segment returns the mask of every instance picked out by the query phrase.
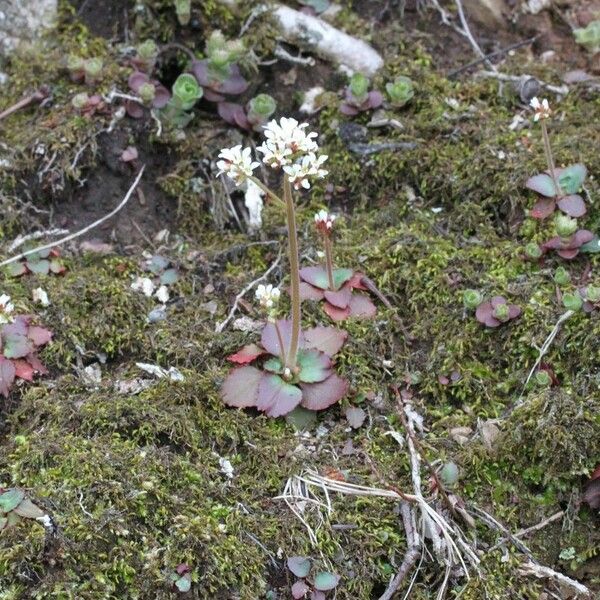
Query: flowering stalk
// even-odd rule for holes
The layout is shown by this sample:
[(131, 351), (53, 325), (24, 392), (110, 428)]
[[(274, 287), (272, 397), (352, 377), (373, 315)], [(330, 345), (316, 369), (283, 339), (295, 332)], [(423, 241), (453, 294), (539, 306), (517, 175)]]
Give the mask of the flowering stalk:
[(291, 183), (288, 177), (284, 177), (283, 189), (286, 208), (286, 217), (288, 233), (290, 270), (291, 283), (290, 288), (292, 320), (292, 327), (290, 345), (286, 366), (293, 371), (296, 366), (296, 362), (300, 333), (301, 306), (300, 293), (300, 285), (298, 245), (295, 210), (293, 200)]
[(330, 236), (326, 236), (324, 240), (324, 244), (326, 261), (326, 268), (328, 280), (329, 290), (335, 290), (335, 286), (333, 274), (333, 267), (332, 246), (332, 242)]
[(541, 121), (541, 125), (544, 148), (545, 155), (549, 171), (555, 187), (557, 196), (561, 198), (562, 194), (555, 170), (555, 165), (552, 153), (546, 121), (551, 116), (552, 112), (546, 98), (541, 101), (536, 97), (531, 100), (530, 106), (534, 109), (534, 121)]
[(333, 264), (332, 245), (332, 233), (336, 216), (330, 214), (325, 210), (320, 210), (314, 217), (317, 230), (322, 236), (324, 241), (324, 245), (326, 262), (326, 270), (328, 281), (328, 286), (331, 291), (335, 291), (336, 287), (335, 285)]

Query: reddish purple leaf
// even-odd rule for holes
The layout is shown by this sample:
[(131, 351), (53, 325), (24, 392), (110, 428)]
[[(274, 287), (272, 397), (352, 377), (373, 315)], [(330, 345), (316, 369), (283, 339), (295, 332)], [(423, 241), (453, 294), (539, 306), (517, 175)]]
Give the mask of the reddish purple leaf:
[(133, 118), (138, 119), (142, 118), (144, 115), (144, 109), (142, 105), (134, 101), (128, 100), (125, 104), (125, 108), (128, 115)]
[(297, 387), (284, 381), (279, 375), (264, 373), (260, 380), (258, 388), (258, 396), (256, 405), (258, 409), (265, 412), (268, 416), (277, 417), (284, 415), (292, 411), (301, 402), (303, 395), (302, 391)]
[(579, 254), (579, 250), (576, 248), (572, 248), (574, 249), (559, 249), (557, 250), (557, 254), (561, 257), (567, 260), (570, 260), (574, 258)]
[(380, 91), (375, 90), (368, 93), (368, 103), (370, 108), (373, 109), (377, 108), (382, 105), (384, 98)]
[(568, 215), (577, 218), (582, 216), (586, 214), (586, 209), (585, 204), (582, 197), (576, 194), (570, 195), (563, 198), (558, 201), (558, 205), (559, 209)]
[(300, 285), (300, 294), (301, 300), (322, 300), (324, 296), (323, 291), (301, 280)]
[(326, 600), (326, 596), (324, 592), (319, 590), (313, 590), (311, 593), (310, 600)]
[(329, 303), (338, 308), (343, 309), (347, 308), (350, 303), (352, 296), (352, 288), (348, 285), (344, 285), (340, 290), (336, 291), (325, 290), (324, 295), (325, 298)]
[(10, 390), (15, 378), (16, 372), (15, 367), (11, 361), (7, 359), (0, 355), (0, 393), (6, 397), (8, 397)]
[(552, 198), (556, 195), (556, 189), (552, 177), (546, 173), (542, 173), (529, 178), (525, 184), (525, 187), (544, 196)]
[(344, 309), (340, 309), (327, 302), (326, 301), (323, 308), (326, 313), (332, 320), (337, 322), (342, 321), (346, 319), (350, 316), (350, 306)]
[(561, 238), (557, 236), (555, 236), (543, 244), (542, 247), (544, 249), (559, 249), (563, 246), (563, 242)]
[(520, 315), (522, 311), (520, 307), (519, 306), (514, 304), (510, 304), (509, 307), (509, 319), (512, 319), (511, 320), (516, 318)]
[(2, 334), (17, 334), (26, 336), (29, 329), (30, 317), (22, 315), (17, 315), (12, 323), (4, 325), (2, 328)]
[(250, 344), (243, 347), (237, 352), (227, 357), (227, 360), (237, 364), (247, 364), (253, 362), (257, 358), (265, 353), (264, 350), (255, 344)]
[(44, 328), (37, 326), (30, 326), (29, 328), (28, 335), (29, 339), (33, 342), (36, 347), (42, 346), (50, 342), (52, 338), (52, 332)]
[(2, 351), (5, 358), (23, 358), (34, 351), (34, 347), (32, 341), (22, 334), (14, 333), (9, 333), (3, 332), (2, 337)]
[(204, 88), (203, 99), (204, 99), (210, 102), (219, 103), (225, 101), (225, 96), (219, 94), (208, 88)]
[(348, 282), (351, 288), (356, 289), (364, 290), (365, 291), (369, 291), (362, 281), (362, 278), (365, 277), (364, 273), (355, 272), (352, 277)]
[(222, 93), (228, 95), (238, 95), (244, 93), (248, 88), (250, 84), (239, 72), (239, 68), (234, 64), (231, 68), (231, 74), (229, 78), (217, 86), (217, 90)]
[(169, 101), (171, 97), (171, 95), (167, 88), (159, 83), (155, 82), (155, 96), (152, 103), (152, 107), (159, 109), (165, 107)]
[(315, 267), (307, 267), (300, 269), (299, 273), (302, 280), (320, 289), (325, 290), (329, 288), (327, 273), (326, 269), (323, 267), (313, 266)]
[(148, 75), (139, 71), (135, 71), (128, 77), (128, 84), (132, 91), (134, 91), (136, 94), (139, 93), (141, 86), (150, 82)]
[(242, 408), (255, 406), (257, 402), (259, 383), (263, 375), (261, 371), (254, 367), (250, 366), (243, 366), (232, 370), (226, 378), (221, 388), (221, 395), (226, 405)]
[(311, 384), (300, 384), (302, 391), (302, 400), (301, 405), (310, 410), (323, 410), (339, 401), (346, 394), (348, 387), (348, 383), (334, 373), (323, 382)]
[(34, 370), (30, 363), (23, 359), (15, 359), (13, 363), (15, 370), (15, 376), (28, 381), (33, 381), (34, 375)]
[(588, 230), (581, 229), (574, 234), (572, 243), (571, 247), (576, 247), (578, 248), (583, 245), (589, 242), (594, 238), (594, 234)]
[(236, 115), (241, 112), (245, 118), (244, 110), (243, 107), (239, 104), (228, 102), (220, 102), (217, 107), (217, 110), (220, 117), (228, 123), (233, 125), (237, 125)]
[(493, 308), (495, 308), (500, 305), (505, 304), (507, 303), (505, 298), (502, 296), (495, 296), (491, 298), (490, 303)]
[(30, 364), (34, 371), (42, 375), (49, 374), (47, 369), (35, 354), (30, 354), (26, 357), (26, 361)]
[(191, 67), (191, 71), (198, 81), (199, 84), (204, 87), (210, 87), (212, 84), (209, 77), (208, 64), (206, 60), (202, 60), (198, 61), (193, 61)]
[(371, 300), (365, 294), (353, 294), (349, 305), (350, 311), (350, 316), (362, 318), (372, 318), (376, 315), (377, 309)]
[(532, 208), (529, 213), (532, 218), (540, 219), (544, 219), (551, 215), (555, 210), (556, 203), (554, 199), (550, 198), (540, 198), (535, 204)]
[[(261, 335), (261, 343), (267, 352), (275, 356), (281, 356), (281, 351), (279, 341), (274, 323), (268, 322), (264, 328)], [(288, 350), (290, 345), (292, 332), (292, 324), (291, 320), (282, 320), (284, 319), (276, 321), (284, 344), (285, 350)], [(302, 347), (304, 342), (303, 333), (300, 332), (299, 346)]]
[(348, 116), (354, 116), (356, 115), (360, 112), (357, 108), (346, 102), (342, 102), (340, 106), (340, 112), (345, 115)]
[(307, 584), (302, 580), (297, 580), (293, 585), (291, 589), (291, 593), (294, 600), (298, 600), (305, 597), (310, 590)]
[(341, 348), (345, 342), (348, 336), (347, 332), (341, 330), (333, 327), (328, 327), (318, 326), (304, 332), (305, 344), (305, 348), (314, 348), (330, 356), (334, 356)]
[(490, 302), (484, 302), (478, 306), (476, 310), (476, 319), (480, 322), (484, 324), (489, 327), (497, 327), (502, 323), (493, 316), (494, 308)]

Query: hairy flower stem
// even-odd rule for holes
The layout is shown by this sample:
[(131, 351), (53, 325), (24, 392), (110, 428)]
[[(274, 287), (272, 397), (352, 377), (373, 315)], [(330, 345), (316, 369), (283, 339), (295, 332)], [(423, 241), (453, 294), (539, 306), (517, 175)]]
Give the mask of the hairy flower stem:
[(542, 118), (541, 123), (542, 134), (544, 145), (544, 149), (548, 168), (556, 190), (556, 195), (561, 198), (562, 194), (555, 171), (555, 167), (546, 123)]
[(331, 291), (335, 291), (335, 286), (333, 272), (332, 242), (330, 235), (324, 235), (324, 243), (326, 262), (326, 268), (329, 288)]
[(290, 270), (291, 283), (290, 287), (292, 320), (292, 327), (289, 351), (287, 357), (287, 367), (294, 371), (296, 363), (300, 334), (301, 322), (301, 310), (299, 264), (298, 245), (295, 210), (292, 193), (292, 187), (288, 177), (284, 177), (283, 189), (287, 215), (286, 219), (288, 232)]
[(277, 336), (279, 345), (281, 350), (281, 360), (283, 365), (286, 365), (287, 362), (286, 357), (286, 350), (284, 344), (282, 335), (278, 324), (276, 319), (273, 319), (273, 321)]

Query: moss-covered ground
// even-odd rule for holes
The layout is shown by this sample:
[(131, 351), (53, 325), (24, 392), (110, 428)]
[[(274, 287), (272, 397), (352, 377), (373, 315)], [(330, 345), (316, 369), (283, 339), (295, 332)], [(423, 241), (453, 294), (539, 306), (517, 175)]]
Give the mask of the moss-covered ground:
[[(329, 159), (331, 190), (321, 186), (298, 200), (302, 261), (318, 261), (311, 223), (313, 211), (327, 205), (344, 214), (335, 248), (338, 264), (364, 270), (391, 302), (374, 320), (345, 322), (350, 337), (338, 360), (339, 371), (352, 383), (348, 399), (322, 413), (309, 431), (298, 433), (290, 424), (251, 412), (225, 408), (217, 391), (229, 368), (224, 357), (256, 337), (229, 327), (216, 335), (215, 324), (225, 318), (237, 293), (276, 260), (279, 244), (255, 244), (232, 225), (216, 230), (212, 199), (189, 182), (210, 168), (205, 161), (240, 137), (202, 110), (180, 140), (155, 137), (152, 121), (140, 128), (125, 120), (116, 126), (124, 137), (158, 155), (169, 149), (177, 158), (160, 172), (149, 172), (147, 182), (176, 209), (175, 232), (161, 252), (181, 266), (182, 278), (173, 289), (166, 320), (150, 323), (147, 318), (155, 303), (130, 288), (133, 277), (140, 274), (141, 250), (121, 244), (108, 256), (82, 253), (74, 244), (64, 251), (68, 271), (62, 276), (1, 277), (1, 286), (22, 312), (31, 312), (54, 332), (54, 341), (42, 353), (51, 375), (18, 387), (0, 407), (0, 487), (22, 487), (59, 525), (58, 539), (49, 544), (42, 526), (25, 520), (0, 535), (0, 599), (176, 598), (170, 576), (180, 562), (192, 566), (192, 597), (234, 599), (289, 598), (293, 578), (284, 566), (286, 556), (304, 555), (343, 577), (334, 597), (341, 600), (378, 598), (402, 560), (406, 544), (396, 502), (379, 498), (332, 497), (334, 511), (317, 531), (317, 545), (312, 544), (306, 529), (278, 496), (289, 478), (310, 469), (322, 473), (341, 472), (350, 483), (411, 489), (409, 456), (388, 433), (403, 430), (389, 385), (410, 380), (415, 404), (425, 421), (424, 449), (435, 466), (453, 460), (461, 471), (454, 491), (470, 506), (481, 507), (512, 531), (531, 526), (562, 510), (565, 516), (526, 538), (537, 560), (600, 590), (598, 515), (580, 502), (583, 485), (600, 460), (600, 314), (577, 313), (566, 321), (544, 359), (561, 383), (550, 388), (523, 385), (543, 343), (563, 311), (552, 276), (559, 263), (567, 267), (574, 281), (561, 291), (571, 291), (591, 271), (591, 282), (600, 285), (598, 254), (587, 254), (567, 263), (551, 256), (535, 263), (524, 259), (524, 244), (543, 241), (551, 228), (526, 216), (534, 198), (521, 185), (528, 176), (545, 168), (539, 130), (530, 123), (511, 129), (515, 115), (529, 116), (510, 89), (492, 80), (449, 81), (438, 73), (423, 43), (400, 30), (401, 47), (385, 48), (386, 66), (375, 85), (400, 72), (413, 78), (418, 89), (412, 104), (393, 115), (403, 128), (367, 129), (368, 142), (412, 141), (416, 148), (359, 156), (349, 151), (339, 130), (346, 120), (331, 106), (311, 119)], [(4, 216), (0, 228), (4, 250), (17, 234), (48, 224), (37, 211), (72, 202), (82, 180), (107, 165), (94, 136), (111, 118), (78, 118), (68, 102), (76, 89), (59, 64), (65, 54), (104, 55), (106, 66), (101, 89), (124, 88), (127, 71), (113, 46), (91, 34), (64, 5), (58, 31), (40, 47), (21, 50), (6, 65), (12, 84), (0, 89), (0, 103), (6, 107), (42, 81), (52, 84), (52, 106), (25, 110), (0, 123), (0, 156), (11, 165), (0, 173), (0, 193)], [(587, 229), (600, 231), (599, 96), (584, 86), (574, 87), (558, 106), (550, 130), (558, 164), (582, 162), (589, 168)], [(567, 599), (553, 584), (518, 574), (522, 554), (509, 542), (487, 553), (501, 535), (480, 522), (467, 534), (481, 551), (480, 573), (452, 580), (448, 596), (472, 600), (539, 599), (547, 588)], [(523, 307), (522, 317), (497, 329), (485, 329), (461, 304), (465, 288), (478, 288), (486, 297), (501, 294)], [(156, 1), (150, 14), (138, 13), (135, 35), (153, 35), (165, 43), (180, 31), (168, 2)], [(444, 570), (426, 555), (409, 597), (435, 599)], [(184, 381), (159, 380), (139, 391), (124, 391), (123, 384), (144, 377), (136, 361), (179, 368)], [(197, 11), (202, 27), (238, 31), (241, 18), (210, 1)], [(261, 240), (284, 243), (283, 216), (276, 206), (266, 206)], [(516, 55), (503, 65), (504, 71), (527, 71), (552, 82), (558, 74)], [(247, 37), (260, 54), (274, 43), (269, 25), (252, 24)], [(366, 409), (368, 421), (354, 432), (343, 415), (349, 404)], [(346, 7), (339, 18), (357, 34), (369, 28)], [(93, 383), (82, 377), (83, 367), (100, 361), (102, 380)], [(49, 293), (50, 307), (33, 306), (31, 292), (40, 285)], [(305, 324), (326, 321), (318, 306), (306, 305)], [(492, 442), (480, 431), (492, 422), (498, 430)], [(224, 474), (220, 459), (230, 460), (234, 477)], [(272, 278), (285, 283), (285, 260)], [(132, 175), (113, 169), (126, 188)], [(352, 121), (366, 126), (368, 114)]]

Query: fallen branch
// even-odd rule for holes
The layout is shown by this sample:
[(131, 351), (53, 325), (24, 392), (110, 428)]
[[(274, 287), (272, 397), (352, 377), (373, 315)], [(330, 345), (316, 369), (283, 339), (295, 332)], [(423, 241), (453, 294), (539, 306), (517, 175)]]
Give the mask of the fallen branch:
[(559, 584), (570, 588), (575, 591), (578, 596), (582, 595), (587, 598), (592, 598), (592, 593), (587, 587), (575, 580), (550, 568), (535, 564), (532, 562), (527, 562), (520, 567), (519, 572), (524, 575), (532, 575), (538, 578), (552, 579)]
[(243, 296), (261, 282), (266, 279), (271, 272), (277, 267), (281, 259), (281, 251), (276, 259), (265, 273), (258, 278), (249, 283), (236, 297), (233, 305), (226, 319), (216, 325), (215, 330), (216, 334), (222, 332), (226, 326), (231, 320), (237, 310), (238, 304), (242, 300)]
[(20, 100), (2, 112), (0, 114), (0, 121), (21, 109), (26, 107), (35, 102), (41, 102), (46, 99), (49, 95), (49, 90), (46, 86), (42, 86), (39, 90), (37, 90), (32, 94)]
[(10, 258), (0, 262), (0, 268), (8, 265), (34, 253), (54, 248), (79, 237), (111, 218), (121, 210), (128, 202), (139, 183), (145, 168), (145, 164), (140, 170), (134, 181), (127, 192), (125, 196), (113, 211), (80, 230), (76, 232), (51, 243), (28, 250)]
[(455, 4), (457, 8), (459, 17), (465, 36), (468, 40), (476, 54), (479, 56), (486, 66), (494, 71), (496, 70), (494, 65), (489, 61), (471, 32), (466, 18), (461, 0), (455, 0)]

